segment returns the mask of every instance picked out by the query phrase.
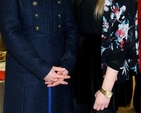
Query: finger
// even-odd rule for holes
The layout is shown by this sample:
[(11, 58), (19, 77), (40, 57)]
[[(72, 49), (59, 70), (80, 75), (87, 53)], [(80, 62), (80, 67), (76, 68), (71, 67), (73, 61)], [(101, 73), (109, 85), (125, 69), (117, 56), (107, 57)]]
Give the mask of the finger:
[(53, 83), (46, 85), (49, 87), (53, 87), (59, 85), (59, 84), (66, 85), (69, 83), (63, 80), (65, 79), (57, 79), (57, 81), (51, 82)]
[(49, 81), (45, 81), (45, 84), (50, 84), (57, 81), (58, 79), (57, 78)]
[(64, 81), (63, 80), (60, 84), (64, 85), (68, 85), (68, 82)]
[(56, 78), (65, 79), (70, 79), (70, 76), (68, 75), (56, 75)]
[(52, 82), (51, 84), (47, 84), (47, 87), (54, 87), (60, 84), (57, 80), (56, 82)]
[(55, 86), (60, 84), (63, 80), (64, 79), (58, 79), (57, 81), (53, 82), (54, 87)]
[(52, 78), (52, 81), (51, 79), (47, 81), (45, 81), (45, 84), (49, 84), (57, 81), (59, 79), (55, 78)]
[(98, 105), (95, 101), (93, 108), (94, 109), (98, 111), (100, 110), (100, 105)]
[(61, 81), (52, 83), (52, 86), (56, 86), (60, 84), (64, 85), (68, 85), (68, 82), (64, 81), (59, 82)]
[(52, 82), (47, 82), (49, 81), (45, 82), (46, 86), (48, 84), (52, 84)]
[(49, 84), (46, 86), (50, 87), (53, 87), (59, 85), (62, 81), (62, 79), (56, 79), (58, 80), (51, 83), (53, 84)]
[(68, 75), (68, 71), (66, 70), (62, 72), (62, 74), (67, 75)]
[(60, 75), (64, 73), (62, 71), (59, 71), (56, 73)]
[(108, 106), (108, 105), (109, 104), (105, 105), (105, 108), (109, 107)]
[(93, 107), (93, 109), (96, 109), (97, 108), (97, 104), (94, 104)]
[(59, 79), (55, 78), (57, 79), (54, 79), (54, 83), (55, 82)]
[(62, 75), (68, 75), (68, 71), (66, 70), (62, 71), (57, 71), (57, 74)]
[(104, 110), (105, 107), (103, 106), (101, 106), (100, 110)]
[(53, 87), (57, 85), (52, 84), (48, 84), (47, 87)]
[(48, 77), (46, 81), (47, 82), (54, 82), (54, 80), (58, 77), (51, 77), (49, 74)]
[(62, 71), (67, 70), (65, 68), (53, 66), (53, 70), (58, 71)]
[(96, 109), (98, 111), (102, 108), (98, 105)]

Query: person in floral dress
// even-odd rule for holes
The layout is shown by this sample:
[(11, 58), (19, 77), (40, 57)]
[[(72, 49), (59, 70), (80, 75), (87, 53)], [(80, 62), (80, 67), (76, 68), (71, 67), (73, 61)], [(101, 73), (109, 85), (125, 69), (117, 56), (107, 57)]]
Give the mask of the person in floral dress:
[(119, 83), (123, 82), (129, 78), (129, 71), (133, 71), (138, 74), (139, 70), (139, 64), (138, 59), (139, 61), (138, 50), (138, 33), (137, 26), (138, 28), (137, 11), (137, 0), (128, 0), (128, 2), (125, 0), (76, 0), (74, 4), (76, 16), (77, 23), (79, 30), (80, 43), (79, 52), (77, 63), (76, 67), (73, 74), (74, 96), (78, 104), (84, 104), (88, 105), (88, 111), (85, 113), (90, 113), (92, 110), (92, 113), (116, 113), (118, 110), (118, 102), (117, 104), (118, 96), (118, 91)]

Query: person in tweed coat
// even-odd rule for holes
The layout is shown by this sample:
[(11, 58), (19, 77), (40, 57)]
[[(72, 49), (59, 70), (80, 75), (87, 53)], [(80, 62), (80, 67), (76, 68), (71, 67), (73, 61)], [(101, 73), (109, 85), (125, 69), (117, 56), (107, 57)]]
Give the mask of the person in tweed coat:
[(74, 14), (71, 0), (9, 0), (0, 0), (0, 30), (2, 34), (2, 37), (7, 49), (6, 64), (6, 76), (5, 80), (4, 101), (4, 113), (73, 113), (73, 108), (71, 87), (70, 76), (73, 69), (75, 65), (76, 60), (77, 48), (77, 28), (75, 24)]

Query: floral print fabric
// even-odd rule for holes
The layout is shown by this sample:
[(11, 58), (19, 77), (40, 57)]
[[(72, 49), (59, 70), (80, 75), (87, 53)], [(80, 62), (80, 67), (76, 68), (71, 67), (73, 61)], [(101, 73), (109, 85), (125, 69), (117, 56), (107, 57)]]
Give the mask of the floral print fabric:
[[(138, 61), (138, 48), (139, 44), (138, 37), (137, 24), (138, 26), (137, 15), (137, 1), (132, 0), (128, 0), (128, 2), (125, 0), (105, 0), (104, 11), (102, 27), (102, 42), (101, 46), (102, 64), (101, 66), (103, 71), (103, 75), (105, 74), (106, 68), (108, 64), (108, 63), (111, 59), (107, 58), (110, 57), (108, 56), (112, 54), (112, 57), (110, 58), (114, 57), (118, 62), (118, 60), (123, 62), (122, 63), (119, 68), (119, 75), (117, 76), (121, 76), (126, 79), (128, 78), (129, 71), (132, 70), (137, 73), (139, 68)], [(118, 55), (118, 56), (115, 55), (119, 54)]]

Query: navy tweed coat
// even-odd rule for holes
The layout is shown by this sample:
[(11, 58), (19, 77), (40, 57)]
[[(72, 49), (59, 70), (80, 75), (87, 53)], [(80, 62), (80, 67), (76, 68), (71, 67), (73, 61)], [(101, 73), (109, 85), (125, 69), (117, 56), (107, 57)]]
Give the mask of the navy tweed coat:
[(4, 113), (73, 113), (72, 108), (72, 100), (71, 85), (69, 80), (69, 85), (61, 85), (52, 88), (48, 88), (45, 86), (43, 78), (46, 76), (53, 66), (59, 66), (64, 67), (68, 70), (70, 74), (73, 69), (75, 65), (76, 60), (77, 44), (77, 29), (75, 23), (73, 14), (73, 10), (71, 0), (9, 0), (0, 0), (0, 30), (2, 34), (2, 37), (7, 48), (6, 67), (5, 89), (4, 100)]

